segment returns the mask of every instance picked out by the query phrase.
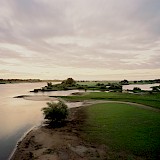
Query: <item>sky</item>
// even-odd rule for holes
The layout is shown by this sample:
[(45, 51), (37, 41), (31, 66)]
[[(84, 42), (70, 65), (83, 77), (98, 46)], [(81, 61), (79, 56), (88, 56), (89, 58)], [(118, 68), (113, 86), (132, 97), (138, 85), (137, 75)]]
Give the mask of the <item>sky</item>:
[(20, 78), (25, 79), (29, 78), (48, 79), (64, 79), (71, 77), (77, 80), (121, 80), (126, 79), (130, 80), (151, 79), (160, 78), (160, 0), (0, 0), (0, 78)]

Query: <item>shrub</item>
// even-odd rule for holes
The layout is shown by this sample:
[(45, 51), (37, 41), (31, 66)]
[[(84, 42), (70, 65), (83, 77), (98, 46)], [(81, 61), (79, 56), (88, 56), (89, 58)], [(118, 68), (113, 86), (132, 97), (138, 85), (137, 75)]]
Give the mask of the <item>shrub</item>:
[(137, 87), (135, 87), (134, 86), (133, 91), (141, 91), (141, 88)]
[(151, 87), (153, 92), (160, 92), (160, 84), (159, 86), (155, 86)]
[(119, 83), (122, 85), (128, 85), (129, 83), (129, 81), (125, 79), (125, 80), (120, 81)]
[(58, 103), (50, 102), (47, 103), (48, 106), (43, 108), (42, 109), (44, 116), (45, 116), (44, 119), (47, 119), (49, 121), (49, 125), (53, 125), (62, 124), (62, 122), (64, 122), (68, 115), (68, 108), (66, 104), (64, 102), (60, 101)]
[(62, 81), (61, 85), (64, 85), (68, 87), (75, 86), (76, 85), (76, 81), (74, 79), (70, 78), (69, 78), (66, 80)]

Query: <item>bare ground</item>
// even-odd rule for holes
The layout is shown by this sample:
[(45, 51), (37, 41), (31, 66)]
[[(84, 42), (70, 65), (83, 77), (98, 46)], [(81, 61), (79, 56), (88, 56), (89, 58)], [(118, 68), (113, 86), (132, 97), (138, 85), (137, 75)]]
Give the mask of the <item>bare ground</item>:
[(81, 108), (73, 108), (75, 109), (70, 109), (70, 116), (68, 121), (65, 126), (64, 126), (60, 128), (55, 128), (41, 127), (38, 129), (33, 130), (27, 134), (27, 135), (20, 143), (19, 141), (18, 147), (11, 160), (30, 160), (34, 159), (43, 160), (74, 160), (101, 159), (105, 159), (107, 154), (107, 147), (104, 145), (93, 145), (83, 140), (80, 134), (81, 126), (84, 123), (85, 115)]

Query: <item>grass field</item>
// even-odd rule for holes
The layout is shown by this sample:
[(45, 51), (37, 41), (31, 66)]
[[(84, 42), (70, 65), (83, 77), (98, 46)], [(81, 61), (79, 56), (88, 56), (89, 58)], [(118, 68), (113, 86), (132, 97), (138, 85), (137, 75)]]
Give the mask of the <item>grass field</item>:
[(113, 81), (95, 81), (97, 82), (93, 81), (81, 82), (77, 82), (77, 84), (82, 85), (94, 86), (98, 83), (101, 83), (102, 85), (102, 83), (106, 85), (109, 83), (119, 83), (119, 81), (114, 80), (116, 81), (111, 80)]
[(108, 92), (110, 93), (102, 92), (94, 92), (90, 93), (86, 93), (82, 95), (74, 96), (72, 96), (62, 97), (68, 100), (74, 101), (81, 100), (109, 100), (120, 101), (124, 101), (138, 103), (150, 106), (156, 108), (160, 108), (160, 94), (156, 93), (158, 94), (144, 94), (140, 95), (134, 94), (124, 93)]
[[(87, 107), (86, 109), (88, 117), (86, 123), (83, 128), (83, 130), (86, 134), (85, 138), (89, 141), (108, 145), (111, 151), (117, 152), (120, 151), (127, 153), (128, 157), (127, 159), (131, 159), (132, 155), (143, 156), (149, 159), (157, 159), (158, 154), (160, 145), (160, 113), (143, 109), (130, 105), (124, 104), (107, 103), (103, 104), (97, 104)], [(116, 155), (114, 155), (113, 159), (116, 159)]]

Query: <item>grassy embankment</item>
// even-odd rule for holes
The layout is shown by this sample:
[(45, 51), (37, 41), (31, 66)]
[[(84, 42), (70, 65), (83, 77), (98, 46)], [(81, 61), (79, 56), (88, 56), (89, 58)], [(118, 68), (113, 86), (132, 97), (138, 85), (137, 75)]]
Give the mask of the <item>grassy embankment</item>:
[(160, 110), (160, 93), (152, 94), (134, 94), (124, 93), (108, 92), (110, 93), (102, 92), (95, 92), (89, 93), (85, 92), (87, 93), (80, 95), (69, 96), (61, 97), (67, 100), (73, 101), (90, 100), (106, 100), (121, 101), (137, 103), (146, 105), (150, 106), (154, 108), (159, 108)]
[(160, 142), (160, 113), (152, 111), (143, 109), (130, 105), (124, 104), (106, 103), (104, 104), (97, 104), (87, 107), (86, 110), (88, 117), (83, 127), (83, 131), (85, 134), (85, 139), (91, 142), (101, 144), (106, 144), (109, 148), (109, 155), (111, 159), (120, 159), (119, 155), (123, 156), (127, 157), (127, 159), (134, 159), (134, 155), (144, 157), (148, 159), (158, 159), (159, 150)]
[[(143, 158), (150, 159), (158, 159), (158, 155), (160, 154), (159, 145), (160, 147), (160, 113), (154, 111), (141, 108), (133, 105), (127, 104), (110, 103), (104, 102), (104, 104), (96, 104), (89, 106), (85, 108), (87, 115), (86, 122), (83, 126), (82, 130), (85, 134), (84, 138), (89, 141), (95, 143), (108, 145), (109, 149), (109, 155), (111, 159), (119, 159), (119, 155), (128, 159), (135, 159), (135, 155)], [(116, 93), (112, 92), (108, 93), (104, 92), (96, 92), (92, 93), (87, 93), (80, 95), (71, 96), (63, 97), (64, 99), (72, 101), (89, 100), (103, 100), (124, 101), (138, 103), (150, 106), (154, 108), (160, 108), (160, 94), (144, 94), (140, 95), (124, 93)]]

